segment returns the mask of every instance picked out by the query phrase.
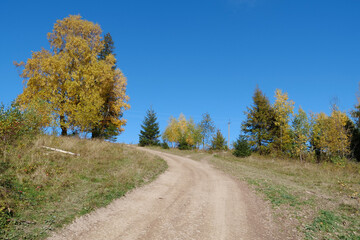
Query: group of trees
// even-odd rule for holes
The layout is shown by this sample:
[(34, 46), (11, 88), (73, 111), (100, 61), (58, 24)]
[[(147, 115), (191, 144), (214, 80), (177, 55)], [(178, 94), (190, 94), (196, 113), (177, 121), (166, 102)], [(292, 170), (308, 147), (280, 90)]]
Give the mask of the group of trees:
[(227, 149), (225, 139), (222, 134), (220, 130), (217, 130), (215, 135), (215, 125), (209, 114), (210, 113), (205, 113), (200, 123), (196, 124), (192, 118), (186, 120), (185, 116), (181, 113), (178, 119), (171, 117), (168, 125), (165, 130), (163, 134), (163, 139), (166, 141), (171, 143), (172, 147), (177, 147), (180, 149), (199, 149), (202, 144), (203, 148), (204, 149), (223, 150)]
[[(254, 151), (263, 154), (268, 154), (298, 158), (302, 161), (306, 159), (314, 159), (320, 161), (342, 162), (346, 158), (354, 158), (360, 161), (360, 104), (351, 114), (355, 121), (352, 120), (334, 104), (330, 116), (324, 113), (308, 114), (299, 106), (297, 114), (294, 110), (294, 102), (290, 100), (286, 92), (276, 89), (275, 94), (275, 100), (272, 105), (269, 100), (257, 86), (253, 96), (253, 104), (246, 110), (246, 120), (241, 124), (244, 135), (240, 135), (234, 144), (233, 155), (242, 157), (248, 156)], [(205, 113), (200, 123), (196, 124), (192, 118), (188, 119), (181, 113), (178, 119), (171, 117), (162, 137), (165, 142), (181, 149), (191, 149), (198, 148), (202, 145), (204, 149), (227, 150), (226, 141), (219, 129), (215, 132), (215, 125), (209, 114)], [(143, 123), (139, 141), (140, 146), (151, 145), (159, 145), (160, 130), (154, 110), (150, 108)]]
[[(17, 101), (21, 108), (25, 108), (30, 105), (40, 102), (47, 105), (46, 110), (42, 115), (45, 119), (43, 122), (45, 127), (53, 127), (61, 129), (61, 135), (81, 133), (87, 134), (91, 133), (93, 137), (112, 139), (122, 131), (126, 121), (122, 117), (124, 111), (130, 107), (126, 93), (126, 79), (123, 74), (116, 66), (116, 60), (114, 54), (114, 44), (110, 34), (106, 34), (102, 39), (102, 31), (99, 25), (83, 19), (79, 16), (70, 16), (56, 22), (52, 31), (47, 35), (52, 50), (43, 50), (32, 53), (32, 57), (25, 63), (15, 63), (23, 68), (21, 76), (24, 80), (24, 92), (18, 96)], [(42, 105), (38, 105), (37, 109), (40, 113), (44, 109)]]
[(195, 123), (191, 117), (188, 121), (182, 113), (178, 119), (171, 117), (169, 121), (169, 125), (166, 128), (163, 134), (163, 139), (171, 143), (173, 147), (177, 145), (180, 149), (185, 149), (198, 148), (203, 141), (202, 133), (202, 129), (200, 125)]
[[(177, 147), (182, 150), (189, 149), (198, 149), (202, 145), (204, 149), (211, 149), (222, 150), (226, 149), (226, 142), (219, 129), (215, 134), (215, 125), (209, 114), (205, 113), (201, 122), (196, 124), (192, 118), (188, 119), (181, 113), (178, 119), (171, 117), (168, 125), (162, 135), (164, 141), (163, 146), (168, 146), (167, 142), (170, 143), (172, 147)], [(158, 145), (160, 144), (159, 140), (160, 134), (159, 125), (157, 122), (156, 112), (151, 108), (148, 110), (142, 125), (139, 137), (139, 146)]]
[[(242, 125), (242, 130), (246, 135), (253, 150), (263, 154), (285, 155), (291, 157), (297, 157), (301, 159), (315, 157), (317, 161), (326, 160), (335, 161), (349, 157), (354, 157), (358, 159), (359, 137), (358, 123), (353, 123), (346, 113), (339, 110), (337, 106), (333, 105), (331, 114), (329, 116), (324, 113), (320, 113), (307, 115), (303, 109), (299, 107), (298, 113), (294, 113), (294, 102), (289, 99), (287, 94), (278, 89), (275, 92), (275, 101), (273, 105), (257, 86), (253, 96), (253, 105), (247, 108), (246, 115), (246, 119)], [(353, 116), (360, 116), (358, 107), (353, 113)]]
[[(54, 25), (53, 31), (47, 35), (52, 50), (43, 50), (32, 53), (32, 57), (25, 63), (21, 62), (15, 64), (23, 68), (21, 76), (24, 80), (24, 90), (16, 100), (16, 111), (12, 108), (12, 114), (26, 113), (31, 105), (31, 112), (36, 112), (40, 117), (37, 121), (38, 128), (45, 127), (53, 127), (61, 130), (61, 135), (76, 134), (90, 134), (94, 138), (101, 138), (113, 140), (115, 136), (122, 132), (126, 121), (123, 117), (123, 112), (129, 108), (126, 86), (127, 82), (122, 72), (117, 68), (114, 50), (114, 43), (109, 33), (102, 37), (102, 31), (99, 25), (83, 19), (79, 16), (70, 16), (62, 20), (58, 20)], [(236, 146), (243, 146), (246, 140), (253, 150), (263, 154), (270, 153), (300, 158), (302, 160), (309, 157), (315, 156), (318, 161), (325, 159), (333, 161), (338, 158), (353, 157), (360, 161), (360, 104), (352, 113), (353, 121), (343, 112), (334, 105), (332, 111), (329, 116), (324, 113), (308, 114), (299, 107), (298, 113), (294, 113), (294, 102), (290, 100), (287, 94), (278, 89), (275, 92), (275, 101), (272, 105), (259, 88), (256, 88), (253, 98), (253, 105), (246, 110), (246, 119), (242, 125), (242, 131), (246, 134), (237, 141)], [(200, 123), (195, 123), (191, 118), (187, 119), (181, 114), (178, 119), (171, 117), (162, 137), (173, 146), (182, 149), (198, 148), (202, 145), (204, 149), (226, 149), (226, 141), (219, 130), (215, 133), (215, 125), (207, 112)], [(155, 112), (150, 109), (142, 127), (140, 138), (140, 145), (158, 145), (160, 134)], [(7, 136), (8, 128), (2, 127), (1, 137)], [(3, 119), (6, 112), (2, 106)]]
[(289, 124), (290, 117), (293, 112), (294, 106), (294, 102), (289, 99), (287, 93), (283, 93), (278, 88), (275, 93), (275, 102), (272, 106), (267, 97), (263, 94), (259, 88), (256, 88), (253, 98), (254, 104), (250, 107), (248, 107), (246, 114), (247, 119), (243, 122), (242, 127), (243, 132), (248, 136), (249, 142), (255, 151), (262, 153), (268, 153), (269, 151), (286, 152), (290, 149), (291, 141), (291, 128)]
[[(263, 154), (268, 154), (298, 158), (302, 161), (306, 159), (314, 159), (318, 161), (330, 161), (340, 163), (346, 158), (354, 158), (360, 161), (360, 105), (351, 113), (355, 121), (353, 121), (334, 104), (330, 116), (324, 113), (308, 114), (299, 106), (297, 114), (294, 110), (294, 102), (290, 100), (286, 92), (276, 89), (275, 94), (275, 100), (272, 105), (269, 100), (257, 86), (253, 96), (253, 104), (245, 111), (246, 119), (242, 124), (242, 130), (244, 134), (240, 136), (234, 144), (234, 156), (248, 156), (254, 151)], [(215, 134), (215, 125), (209, 114), (205, 113), (201, 122), (196, 124), (192, 118), (188, 119), (181, 113), (178, 119), (171, 117), (162, 137), (165, 142), (181, 149), (197, 149), (202, 145), (204, 149), (226, 150), (226, 140), (218, 129)], [(151, 145), (159, 145), (160, 131), (155, 112), (150, 108), (143, 123), (139, 141), (140, 146)]]

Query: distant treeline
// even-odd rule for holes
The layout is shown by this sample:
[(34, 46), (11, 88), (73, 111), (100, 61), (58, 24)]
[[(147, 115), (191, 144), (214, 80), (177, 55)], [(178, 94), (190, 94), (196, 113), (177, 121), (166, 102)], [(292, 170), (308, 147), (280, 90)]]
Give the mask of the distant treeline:
[[(273, 105), (257, 86), (254, 93), (252, 105), (247, 108), (245, 121), (241, 125), (242, 133), (234, 146), (238, 146), (240, 141), (246, 141), (252, 151), (264, 155), (269, 154), (273, 156), (296, 158), (311, 161), (328, 161), (343, 165), (346, 159), (353, 159), (360, 162), (360, 105), (358, 104), (349, 116), (333, 103), (331, 113), (328, 117), (324, 112), (307, 114), (300, 106), (297, 113), (294, 112), (294, 101), (290, 100), (287, 93), (279, 89), (275, 90), (275, 100)], [(169, 123), (162, 135), (163, 145), (175, 147), (182, 149), (199, 149), (202, 145), (202, 149), (227, 150), (225, 139), (219, 130), (216, 132), (215, 124), (208, 113), (204, 113), (200, 123), (195, 123), (192, 118), (186, 119), (184, 115), (180, 114), (179, 118), (170, 117)], [(158, 145), (160, 136), (159, 125), (156, 121), (156, 114), (153, 109), (149, 110), (142, 126), (140, 137), (140, 145)]]
[(242, 130), (246, 135), (253, 150), (262, 154), (271, 154), (279, 156), (295, 157), (304, 160), (329, 161), (340, 164), (347, 158), (353, 158), (360, 162), (359, 145), (360, 141), (359, 136), (359, 104), (352, 112), (353, 120), (344, 112), (339, 109), (334, 103), (332, 106), (332, 110), (329, 116), (322, 112), (307, 114), (300, 106), (297, 113), (294, 113), (294, 102), (290, 100), (287, 94), (278, 89), (275, 92), (275, 101), (272, 105), (267, 98), (257, 86), (253, 96), (253, 104), (247, 108), (246, 115), (246, 119), (242, 125)]

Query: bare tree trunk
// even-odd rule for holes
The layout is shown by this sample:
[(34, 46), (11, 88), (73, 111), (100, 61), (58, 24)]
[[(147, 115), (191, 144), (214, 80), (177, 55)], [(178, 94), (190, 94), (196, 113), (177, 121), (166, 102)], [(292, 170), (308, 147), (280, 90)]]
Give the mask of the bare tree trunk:
[(61, 134), (63, 136), (67, 136), (67, 129), (65, 125), (65, 116), (60, 116), (60, 120)]

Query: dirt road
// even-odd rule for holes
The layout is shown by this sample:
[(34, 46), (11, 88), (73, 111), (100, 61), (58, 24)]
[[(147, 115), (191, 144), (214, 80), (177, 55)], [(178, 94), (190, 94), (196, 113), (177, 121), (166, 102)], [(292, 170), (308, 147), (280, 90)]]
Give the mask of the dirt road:
[(186, 158), (146, 149), (147, 151), (160, 156), (167, 161), (169, 166), (168, 170), (152, 183), (133, 191), (122, 198), (115, 201), (107, 207), (99, 209), (93, 213), (83, 216), (50, 238), (54, 240), (63, 239), (85, 239), (130, 240), (134, 239), (157, 240), (164, 239), (168, 240), (193, 239), (213, 240), (266, 239), (279, 239), (273, 227), (266, 205), (244, 185), (210, 166), (207, 162), (199, 162)]

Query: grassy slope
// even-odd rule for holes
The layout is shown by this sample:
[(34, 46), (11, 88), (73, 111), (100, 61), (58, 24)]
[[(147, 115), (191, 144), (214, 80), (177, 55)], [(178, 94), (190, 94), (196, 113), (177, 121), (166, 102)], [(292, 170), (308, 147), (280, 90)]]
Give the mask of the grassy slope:
[[(129, 190), (152, 180), (167, 168), (166, 162), (158, 158), (122, 145), (99, 141), (82, 140), (75, 138), (41, 136), (33, 143), (13, 150), (8, 164), (3, 162), (0, 173), (0, 208), (6, 206), (11, 212), (11, 217), (2, 223), (0, 238), (7, 239), (41, 239), (47, 236), (49, 232), (71, 221), (77, 216), (87, 213), (98, 207), (105, 206), (114, 199), (122, 196)], [(73, 156), (48, 150), (40, 147), (44, 145), (77, 153), (81, 156)], [(4, 216), (0, 216), (0, 220), (5, 220)]]
[(267, 158), (255, 155), (244, 159), (234, 157), (229, 153), (210, 154), (202, 152), (181, 151), (172, 149), (163, 151), (190, 157), (196, 160), (204, 159), (210, 162), (216, 167), (226, 172), (240, 180), (245, 181), (250, 185), (265, 199), (271, 203), (276, 220), (281, 224), (284, 230), (294, 237), (309, 239), (360, 239), (360, 164), (350, 163), (345, 167), (338, 167), (331, 164), (323, 165), (324, 164), (303, 163), (293, 160)]

